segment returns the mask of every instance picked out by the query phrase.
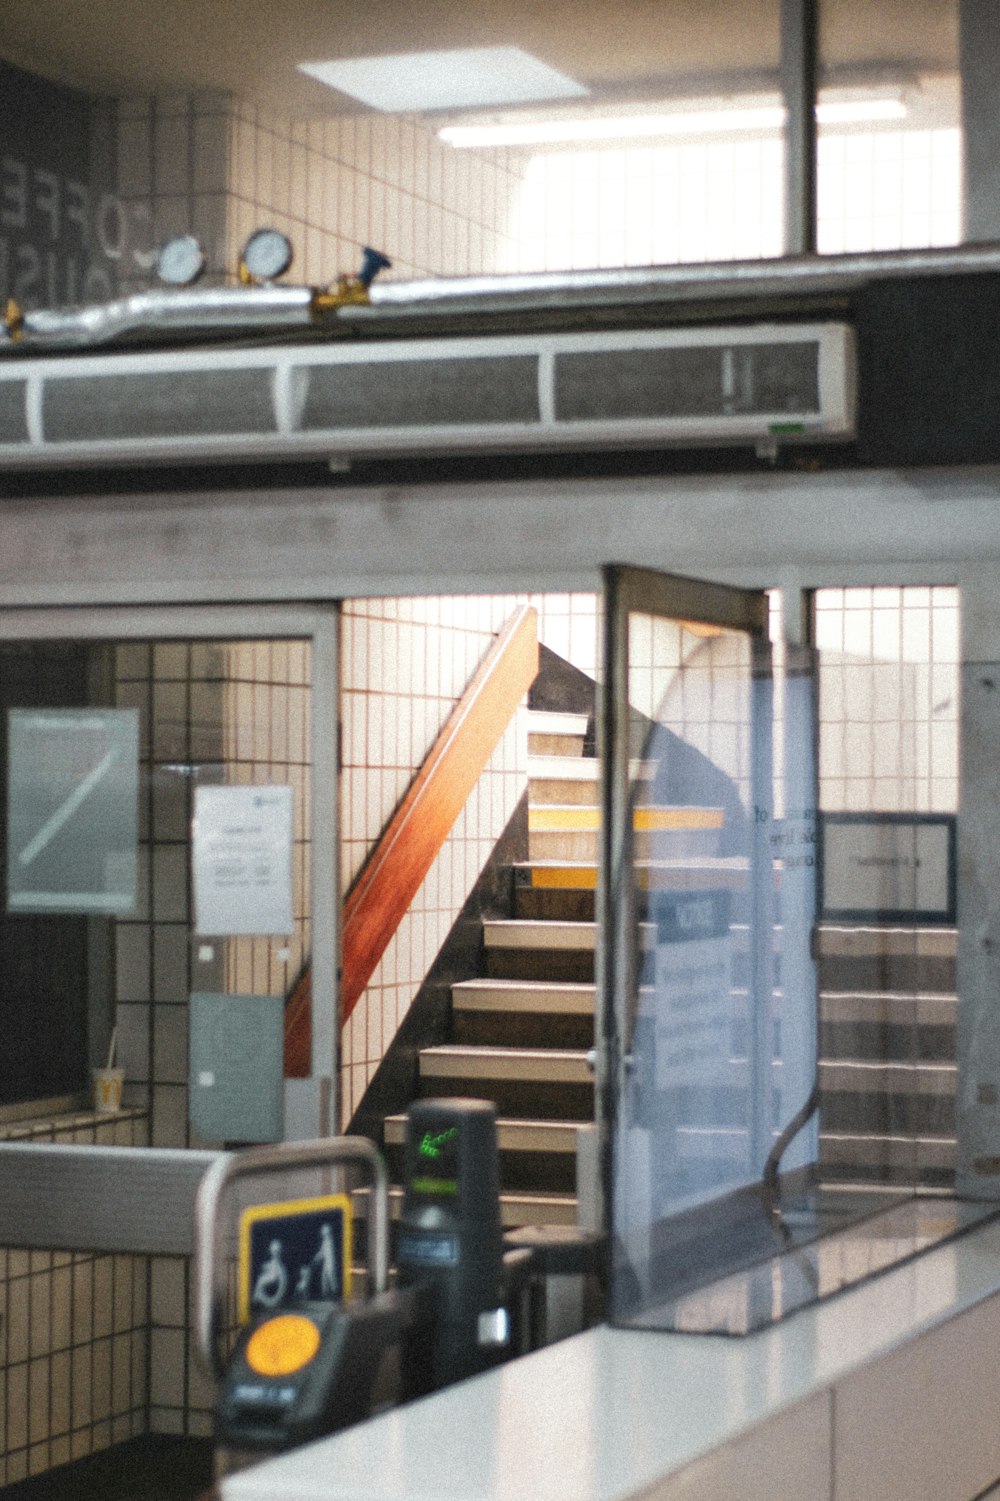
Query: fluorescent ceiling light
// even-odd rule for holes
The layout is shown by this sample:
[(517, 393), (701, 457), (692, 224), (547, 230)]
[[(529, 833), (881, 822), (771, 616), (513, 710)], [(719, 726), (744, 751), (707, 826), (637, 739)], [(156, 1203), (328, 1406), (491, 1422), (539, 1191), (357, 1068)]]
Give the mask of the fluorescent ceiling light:
[(907, 109), (901, 99), (864, 99), (824, 102), (817, 104), (817, 119), (820, 124), (872, 123), (898, 121), (907, 117)]
[[(438, 133), (441, 140), (455, 147), (480, 147), (571, 144), (610, 140), (737, 134), (755, 132), (774, 132), (783, 128), (787, 117), (783, 105), (725, 109), (693, 109), (681, 112), (503, 122), (486, 125), (455, 125), (442, 128)], [(900, 100), (878, 99), (822, 103), (817, 106), (817, 120), (821, 125), (891, 121), (905, 119), (906, 109)]]
[(589, 90), (518, 47), (501, 47), (461, 49), (298, 64), (300, 71), (382, 112), (412, 112), (464, 108), (482, 108), (581, 97)]
[(555, 144), (650, 137), (695, 135), (757, 130), (776, 130), (784, 123), (784, 112), (780, 107), (725, 111), (693, 111), (689, 113), (600, 117), (577, 119), (513, 122), (494, 125), (445, 127), (438, 132), (442, 141), (457, 147), (478, 147), (510, 145)]

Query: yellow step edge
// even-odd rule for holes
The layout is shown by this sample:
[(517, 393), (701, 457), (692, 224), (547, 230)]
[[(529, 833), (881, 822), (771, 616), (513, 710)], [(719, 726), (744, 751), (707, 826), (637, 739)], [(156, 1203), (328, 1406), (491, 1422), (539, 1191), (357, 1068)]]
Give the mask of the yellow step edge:
[[(656, 832), (675, 830), (698, 830), (723, 828), (724, 810), (711, 808), (639, 808), (634, 811), (633, 826), (637, 831)], [(529, 832), (546, 832), (570, 830), (585, 831), (599, 830), (601, 823), (601, 812), (599, 808), (585, 806), (539, 805), (528, 808)]]
[(541, 868), (534, 866), (530, 873), (531, 878), (530, 883), (533, 888), (596, 890), (598, 875), (596, 867), (581, 867), (563, 866), (555, 868)]

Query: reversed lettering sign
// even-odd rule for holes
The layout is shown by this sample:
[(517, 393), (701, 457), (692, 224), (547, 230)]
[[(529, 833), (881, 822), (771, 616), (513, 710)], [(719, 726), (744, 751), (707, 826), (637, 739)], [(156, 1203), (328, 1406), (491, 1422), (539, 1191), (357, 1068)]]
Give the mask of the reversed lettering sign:
[(955, 921), (956, 820), (953, 814), (827, 813), (822, 816), (821, 909), (824, 918), (835, 921), (908, 921), (950, 923)]
[(195, 797), (192, 853), (197, 934), (206, 935), (285, 935), (294, 931), (292, 888), (293, 792), (290, 786), (209, 786), (196, 788)]
[(8, 910), (12, 912), (54, 912), (124, 915), (135, 911), (137, 894), (139, 711), (129, 709), (9, 710), (8, 817), (7, 863)]
[(656, 1085), (658, 1089), (717, 1081), (721, 1071), (728, 1068), (731, 1051), (732, 1002), (732, 972), (729, 893), (724, 890), (657, 895), (654, 908), (656, 939), (654, 970)]

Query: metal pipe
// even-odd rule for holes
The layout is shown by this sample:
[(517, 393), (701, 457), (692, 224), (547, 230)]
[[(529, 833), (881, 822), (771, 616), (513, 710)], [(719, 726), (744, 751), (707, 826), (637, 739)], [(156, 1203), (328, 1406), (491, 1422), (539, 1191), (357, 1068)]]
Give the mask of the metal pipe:
[(817, 247), (817, 138), (816, 115), (818, 20), (816, 0), (781, 0), (781, 64), (782, 86), (787, 116), (785, 144), (784, 191), (785, 252), (790, 255), (814, 255)]
[(871, 282), (905, 277), (1000, 272), (1000, 242), (955, 247), (629, 269), (485, 276), (374, 284), (368, 301), (300, 286), (278, 286), (150, 291), (96, 307), (28, 312), (0, 319), (0, 355), (93, 348), (128, 337), (222, 337), (242, 333), (264, 338), (286, 332), (322, 331), (352, 338), (384, 334), (396, 324), (435, 326), (451, 318), (475, 318), (486, 333), (491, 319), (531, 314), (572, 316), (595, 308), (640, 316), (649, 308), (731, 299), (845, 294)]
[(0, 321), (0, 351), (69, 350), (96, 347), (133, 335), (153, 336), (160, 335), (182, 336), (189, 333), (259, 331), (272, 332), (309, 327), (313, 319), (314, 290), (303, 286), (262, 286), (258, 287), (159, 289), (135, 294), (103, 304), (72, 308), (27, 311)]
[(337, 322), (349, 322), (357, 332), (399, 316), (437, 316), (507, 313), (618, 306), (624, 307), (744, 296), (795, 295), (853, 290), (872, 281), (919, 275), (949, 275), (1000, 270), (1000, 242), (948, 248), (798, 257), (666, 267), (488, 276), (375, 284), (369, 305), (339, 308)]

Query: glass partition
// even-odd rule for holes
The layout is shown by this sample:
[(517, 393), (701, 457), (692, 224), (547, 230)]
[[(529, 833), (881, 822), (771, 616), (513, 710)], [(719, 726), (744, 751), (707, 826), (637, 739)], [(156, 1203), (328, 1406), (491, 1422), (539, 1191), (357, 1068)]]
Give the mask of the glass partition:
[(819, 15), (819, 76), (817, 179), (818, 247), (821, 253), (872, 251), (959, 244), (963, 237), (962, 103), (959, 63), (959, 8), (957, 0), (917, 0), (913, 3), (861, 7), (857, 0), (825, 0)]
[[(312, 638), (262, 635), (259, 639), (128, 637), (20, 640), (3, 645), (2, 824), (5, 880), (0, 942), (5, 971), (2, 1090), (7, 1113), (30, 1117), (108, 1105), (96, 1092), (95, 1070), (119, 1070), (110, 1102), (145, 1112), (151, 1145), (280, 1139), (284, 1132), (282, 1085), (283, 1005), (313, 954)], [(257, 1064), (270, 1082), (257, 1092), (239, 1081)]]
[[(0, 944), (4, 983), (0, 1006), (0, 1140), (173, 1149), (279, 1139), (285, 1134), (284, 1001), (307, 965), (317, 1006), (312, 1070), (336, 1079), (336, 616), (331, 610), (261, 609), (6, 612), (0, 646), (0, 845), (4, 873)], [(0, 1471), (9, 1481), (143, 1432), (209, 1434), (214, 1393), (192, 1353), (187, 1258), (101, 1254), (0, 1250), (0, 1322), (11, 1330), (5, 1374), (11, 1416), (0, 1452)], [(107, 1071), (102, 1094), (93, 1071)]]
[(743, 1335), (967, 1230), (997, 1209), (955, 1198), (956, 818), (958, 787), (958, 592), (950, 588), (823, 589), (810, 598), (810, 621), (783, 629), (779, 602), (756, 594), (614, 567), (606, 571), (603, 724), (605, 765), (598, 1095), (606, 1142), (605, 1179), (612, 1243), (611, 1318), (636, 1327)]
[[(714, 1295), (696, 1296), (705, 1285), (760, 1266), (769, 1285), (786, 1289), (765, 1315), (779, 1317), (832, 1285), (831, 1277), (775, 1272), (776, 1259), (862, 1219), (872, 1222), (875, 1237), (911, 1242), (877, 1220), (914, 1176), (892, 1179), (883, 1171), (827, 1185), (820, 1166), (819, 1102), (839, 1081), (820, 1053), (817, 1008), (817, 881), (818, 867), (816, 655), (809, 647), (782, 647), (776, 674), (764, 596), (627, 569), (610, 569), (606, 576), (606, 645), (604, 693), (605, 827), (602, 910), (605, 938), (600, 1096), (608, 1130), (607, 1186), (612, 1236), (612, 1319), (642, 1327), (745, 1331), (763, 1320), (761, 1288), (752, 1281), (729, 1287), (722, 1314)], [(852, 1265), (882, 1265), (881, 1254), (853, 1258)]]
[(819, 781), (822, 830), (820, 957), (823, 969), (822, 1030), (824, 1085), (820, 1128), (825, 1176), (836, 1181), (870, 1180), (915, 1189), (954, 1187), (956, 962), (955, 910), (958, 729), (958, 593), (949, 587), (819, 589), (814, 598), (822, 731)]

